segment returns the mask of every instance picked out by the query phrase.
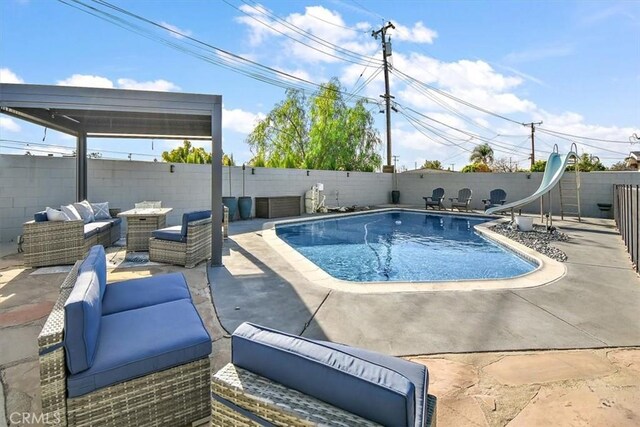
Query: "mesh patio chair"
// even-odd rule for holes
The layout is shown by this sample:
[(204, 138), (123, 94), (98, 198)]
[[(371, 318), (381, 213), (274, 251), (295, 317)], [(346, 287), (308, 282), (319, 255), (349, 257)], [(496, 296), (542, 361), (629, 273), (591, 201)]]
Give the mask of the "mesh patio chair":
[(502, 189), (495, 189), (490, 192), (490, 198), (481, 200), (485, 206), (485, 210), (494, 207), (505, 205), (507, 193)]
[(453, 211), (454, 207), (461, 211), (463, 207), (468, 213), (470, 203), (472, 196), (472, 190), (468, 188), (464, 188), (458, 191), (458, 197), (450, 198), (451, 204), (451, 210)]
[(432, 191), (432, 196), (424, 197), (423, 198), (425, 201), (425, 209), (428, 209), (430, 207), (434, 209), (437, 207), (440, 210), (444, 209), (443, 201), (445, 192), (443, 188), (437, 188)]

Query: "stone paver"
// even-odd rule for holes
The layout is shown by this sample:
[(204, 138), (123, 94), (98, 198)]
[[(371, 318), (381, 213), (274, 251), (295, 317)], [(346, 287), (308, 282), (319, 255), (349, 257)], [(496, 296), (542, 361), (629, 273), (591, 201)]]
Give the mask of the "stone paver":
[(449, 398), (446, 397), (438, 400), (437, 417), (437, 425), (447, 426), (476, 427), (483, 427), (489, 425), (482, 409), (477, 400), (473, 397)]
[(49, 301), (39, 303), (31, 304), (20, 307), (13, 308), (6, 311), (0, 311), (0, 327), (6, 327), (18, 325), (31, 322), (46, 317), (50, 313), (54, 303)]
[(419, 358), (410, 358), (409, 360), (426, 365), (429, 371), (429, 393), (439, 396), (454, 396), (467, 389), (477, 384), (479, 380), (477, 369), (473, 366), (465, 363), (445, 359)]
[(640, 425), (640, 394), (637, 388), (615, 388), (582, 384), (572, 388), (568, 388), (556, 385), (543, 387), (537, 395), (508, 426), (510, 427), (549, 426), (599, 426), (634, 427)]
[(484, 373), (494, 378), (502, 384), (513, 385), (536, 384), (571, 379), (584, 379), (605, 376), (615, 372), (616, 368), (607, 360), (594, 353), (576, 352), (543, 352), (535, 354), (507, 356), (483, 369)]

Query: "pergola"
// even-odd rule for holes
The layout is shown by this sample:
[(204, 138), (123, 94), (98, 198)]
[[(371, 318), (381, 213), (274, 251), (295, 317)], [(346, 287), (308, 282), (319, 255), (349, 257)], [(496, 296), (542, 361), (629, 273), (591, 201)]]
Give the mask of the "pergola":
[[(0, 112), (24, 120), (71, 135), (76, 136), (76, 198), (79, 202), (87, 197), (87, 138), (137, 138), (211, 140), (212, 146), (211, 210), (213, 224), (222, 224), (222, 128), (222, 96), (212, 95), (113, 89), (17, 84), (0, 84)], [(222, 266), (222, 232), (220, 226), (212, 226), (211, 266)]]

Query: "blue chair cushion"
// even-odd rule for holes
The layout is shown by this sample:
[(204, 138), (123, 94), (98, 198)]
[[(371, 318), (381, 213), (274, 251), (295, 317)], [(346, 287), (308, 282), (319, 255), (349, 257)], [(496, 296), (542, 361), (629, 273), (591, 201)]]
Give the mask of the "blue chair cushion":
[(94, 235), (98, 234), (102, 225), (102, 224), (94, 222), (92, 223), (88, 223), (84, 225), (84, 237), (85, 239), (93, 236)]
[(46, 211), (42, 211), (34, 214), (34, 221), (37, 222), (41, 222), (48, 221), (48, 217)]
[(104, 298), (107, 281), (106, 260), (105, 251), (103, 245), (94, 245), (90, 250), (86, 258), (82, 262), (79, 268), (79, 274), (86, 271), (95, 271), (98, 278), (100, 289), (100, 296), (101, 300)]
[(426, 366), (399, 358), (337, 343), (315, 340), (313, 340), (324, 345), (378, 365), (384, 366), (397, 372), (404, 376), (414, 384), (415, 392), (415, 418), (414, 427), (422, 427), (425, 425), (427, 416), (427, 398), (429, 379), (428, 371)]
[(185, 279), (183, 273), (171, 273), (142, 278), (128, 280), (110, 284), (107, 287), (102, 302), (102, 314), (107, 315), (115, 313), (149, 306), (182, 299), (191, 299), (190, 293)]
[(181, 242), (186, 242), (186, 236), (183, 236), (181, 232), (181, 226), (172, 226), (152, 231), (152, 236), (157, 239), (174, 241)]
[(244, 323), (237, 328), (232, 337), (232, 364), (250, 371), (372, 421), (385, 425), (404, 426), (413, 426), (415, 422), (415, 386), (408, 378), (395, 370), (357, 356), (319, 341), (315, 341), (277, 331), (248, 323)]
[(183, 299), (103, 316), (98, 348), (93, 365), (87, 370), (67, 377), (68, 398), (76, 397), (118, 383), (191, 362), (208, 356), (211, 352), (211, 340), (191, 300)]
[(64, 306), (65, 313), (64, 338), (64, 344), (67, 366), (71, 373), (76, 374), (88, 369), (93, 365), (101, 329), (102, 308), (101, 303), (101, 292), (98, 274), (94, 269), (88, 268), (79, 273), (74, 286)]
[(211, 217), (211, 210), (205, 210), (203, 211), (196, 211), (192, 212), (184, 213), (182, 217), (182, 225), (181, 232), (182, 236), (186, 239), (188, 228), (188, 223), (194, 221), (200, 220)]

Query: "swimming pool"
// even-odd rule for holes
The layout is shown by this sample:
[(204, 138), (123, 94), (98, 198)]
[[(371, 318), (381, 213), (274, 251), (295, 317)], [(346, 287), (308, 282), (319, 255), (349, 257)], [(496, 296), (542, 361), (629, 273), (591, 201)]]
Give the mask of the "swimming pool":
[(536, 269), (536, 264), (485, 238), (474, 231), (474, 226), (494, 219), (488, 218), (453, 215), (442, 215), (405, 211), (388, 211), (384, 212), (315, 220), (290, 224), (276, 224), (276, 235), (334, 278), (358, 282), (399, 282), (501, 279), (520, 276)]

